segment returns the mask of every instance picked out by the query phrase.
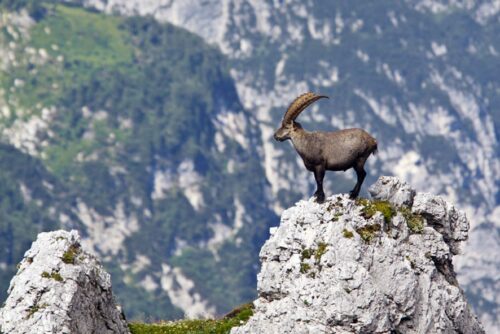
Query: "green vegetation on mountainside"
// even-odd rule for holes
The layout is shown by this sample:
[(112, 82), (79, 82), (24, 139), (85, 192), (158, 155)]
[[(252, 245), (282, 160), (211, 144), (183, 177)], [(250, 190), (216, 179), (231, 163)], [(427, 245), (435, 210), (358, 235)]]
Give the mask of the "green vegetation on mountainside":
[(132, 334), (183, 334), (188, 333), (211, 334), (225, 334), (229, 333), (231, 328), (242, 325), (244, 323), (253, 315), (253, 304), (246, 304), (239, 307), (223, 318), (214, 320), (210, 319), (202, 320), (184, 320), (172, 322), (163, 322), (151, 324), (134, 323), (128, 324)]
[[(195, 283), (197, 292), (222, 313), (243, 302), (254, 298), (258, 249), (267, 234), (267, 228), (275, 218), (262, 201), (265, 185), (265, 179), (255, 151), (244, 149), (230, 138), (225, 138), (223, 153), (217, 149), (214, 141), (216, 116), (223, 110), (242, 112), (233, 82), (228, 73), (224, 58), (218, 50), (205, 44), (202, 39), (172, 25), (160, 24), (149, 18), (123, 18), (104, 15), (79, 8), (50, 4), (42, 18), (31, 27), (29, 38), (16, 40), (18, 64), (10, 67), (7, 74), (0, 79), (10, 116), (1, 118), (0, 126), (8, 128), (18, 121), (26, 121), (43, 115), (45, 108), (53, 111), (47, 132), (38, 145), (41, 161), (49, 177), (63, 185), (66, 197), (65, 209), (73, 208), (72, 222), (85, 235), (86, 231), (74, 214), (77, 198), (101, 216), (113, 216), (118, 204), (123, 204), (126, 216), (136, 216), (141, 227), (125, 239), (123, 248), (115, 255), (106, 257), (105, 265), (112, 275), (114, 290), (129, 319), (173, 319), (182, 317), (182, 312), (171, 303), (167, 293), (159, 286), (163, 263), (181, 268), (183, 273)], [(186, 162), (192, 162), (195, 171), (200, 177), (197, 184), (205, 205), (195, 210), (181, 188), (176, 184), (167, 189), (163, 197), (153, 199), (155, 172), (171, 173), (175, 180), (179, 165)], [(210, 225), (216, 221), (231, 227), (236, 217), (235, 199), (249, 209), (243, 218), (253, 224), (245, 224), (237, 235), (222, 242), (215, 251), (207, 249), (207, 241), (215, 235)], [(142, 269), (136, 270), (130, 266), (139, 254), (150, 262)], [(148, 277), (154, 277), (158, 285), (154, 290), (146, 291), (141, 284)], [(16, 246), (26, 250), (36, 233), (23, 235), (23, 242)], [(8, 43), (13, 38), (6, 29), (0, 32), (0, 43)], [(176, 250), (179, 240), (185, 245), (182, 251)], [(14, 257), (18, 262), (22, 255), (21, 249)], [(228, 169), (230, 159), (235, 167), (233, 172)], [(10, 265), (6, 278), (15, 271)], [(5, 288), (8, 282), (5, 278), (0, 284)], [(25, 219), (25, 224), (30, 225), (31, 217)], [(0, 235), (7, 229), (0, 228)]]
[(58, 206), (60, 198), (54, 197), (48, 187), (59, 188), (58, 182), (50, 175), (39, 161), (8, 146), (0, 144), (0, 246), (0, 280), (2, 288), (0, 292), (0, 300), (5, 300), (8, 283), (17, 270), (16, 266), (38, 233), (57, 228), (58, 224), (57, 218), (47, 210), (45, 206)]

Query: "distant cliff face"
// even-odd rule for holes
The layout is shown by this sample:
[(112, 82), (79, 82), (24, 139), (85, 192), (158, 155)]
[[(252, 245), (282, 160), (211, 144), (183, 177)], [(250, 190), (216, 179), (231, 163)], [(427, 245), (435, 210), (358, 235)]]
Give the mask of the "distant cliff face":
[(394, 178), (382, 177), (370, 190), (375, 200), (351, 200), (345, 195), (332, 196), (323, 204), (303, 200), (283, 213), (280, 226), (274, 230), (260, 252), (262, 268), (258, 278), (258, 295), (255, 314), (245, 326), (234, 329), (231, 333), (381, 333), (484, 333), (482, 327), (472, 312), (456, 279), (452, 261), (462, 242), (467, 239), (469, 224), (464, 214), (442, 198), (425, 193), (416, 193), (407, 185)]
[[(360, 127), (370, 130), (379, 143), (379, 159), (371, 162), (367, 183), (375, 182), (375, 175), (395, 174), (419, 190), (441, 195), (455, 203), (473, 218), (467, 254), (456, 261), (459, 279), (481, 320), (490, 331), (497, 332), (500, 327), (500, 299), (492, 291), (499, 290), (500, 246), (500, 183), (494, 181), (500, 179), (500, 108), (498, 70), (500, 55), (500, 6), (498, 0), (416, 0), (367, 2), (294, 0), (280, 1), (237, 0), (75, 0), (108, 12), (117, 12), (128, 15), (151, 15), (160, 21), (167, 21), (202, 36), (205, 41), (216, 44), (230, 60), (231, 74), (237, 85), (239, 99), (257, 118), (263, 145), (263, 166), (272, 191), (271, 203), (278, 214), (296, 201), (312, 193), (314, 184), (300, 163), (289, 163), (297, 158), (287, 145), (278, 145), (272, 141), (273, 128), (280, 122), (284, 110), (296, 95), (309, 90), (318, 91), (333, 98), (301, 115), (301, 122), (307, 129), (322, 129)], [(341, 174), (334, 177), (335, 192), (346, 192), (353, 187)]]
[[(224, 56), (197, 36), (168, 24), (160, 24), (150, 18), (124, 18), (104, 15), (75, 6), (56, 5), (36, 20), (23, 10), (15, 12), (25, 1), (0, 2), (0, 304), (4, 301), (9, 281), (16, 272), (16, 266), (39, 232), (62, 228), (79, 230), (83, 246), (101, 257), (107, 270), (113, 273), (115, 291), (130, 319), (169, 319), (206, 316), (229, 311), (233, 307), (254, 298), (259, 250), (267, 235), (268, 227), (277, 223), (278, 218), (269, 207), (265, 174), (260, 165), (260, 135), (254, 119), (241, 105)], [(44, 1), (35, 1), (41, 7)]]

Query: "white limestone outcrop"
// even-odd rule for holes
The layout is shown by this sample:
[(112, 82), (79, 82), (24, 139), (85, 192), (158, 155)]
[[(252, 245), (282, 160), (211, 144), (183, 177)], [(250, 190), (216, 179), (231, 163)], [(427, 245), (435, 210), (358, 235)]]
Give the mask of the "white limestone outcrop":
[(244, 325), (232, 330), (232, 334), (259, 333), (485, 333), (481, 325), (472, 312), (456, 279), (451, 258), (457, 253), (460, 243), (466, 239), (469, 224), (464, 214), (438, 196), (415, 192), (406, 184), (394, 178), (382, 177), (370, 190), (375, 200), (351, 200), (345, 195), (334, 195), (321, 204), (312, 201), (301, 201), (283, 213), (280, 226), (271, 230), (271, 236), (260, 251), (262, 268), (258, 278), (258, 298), (254, 303), (256, 307), (253, 317)]
[(8, 334), (25, 333), (42, 334), (47, 333), (129, 333), (128, 327), (121, 310), (117, 307), (112, 293), (110, 276), (103, 268), (96, 257), (83, 250), (80, 243), (80, 237), (76, 231), (67, 232), (62, 230), (53, 232), (41, 233), (28, 251), (19, 266), (19, 270), (10, 283), (8, 300), (0, 311), (0, 332)]

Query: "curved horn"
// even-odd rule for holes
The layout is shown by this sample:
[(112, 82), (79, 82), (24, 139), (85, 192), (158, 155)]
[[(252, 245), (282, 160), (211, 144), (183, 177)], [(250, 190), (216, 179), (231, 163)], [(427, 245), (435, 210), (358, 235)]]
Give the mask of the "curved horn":
[(303, 94), (299, 96), (291, 103), (286, 112), (283, 118), (282, 125), (284, 125), (295, 120), (302, 111), (306, 109), (309, 105), (322, 98), (328, 98), (328, 96), (320, 95), (310, 92)]

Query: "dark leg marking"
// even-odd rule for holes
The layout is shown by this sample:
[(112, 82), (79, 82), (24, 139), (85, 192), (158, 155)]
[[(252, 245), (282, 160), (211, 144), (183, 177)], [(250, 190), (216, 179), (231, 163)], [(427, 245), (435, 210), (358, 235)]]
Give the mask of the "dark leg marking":
[(356, 198), (359, 194), (362, 184), (366, 176), (366, 173), (364, 169), (364, 164), (366, 160), (363, 160), (359, 162), (354, 166), (357, 176), (357, 182), (355, 186), (351, 192), (350, 193), (350, 198), (352, 199)]
[(317, 189), (313, 196), (315, 196), (318, 203), (322, 203), (325, 199), (325, 195), (323, 189), (323, 181), (325, 174), (325, 168), (323, 166), (315, 168), (314, 173), (315, 178), (317, 185)]

